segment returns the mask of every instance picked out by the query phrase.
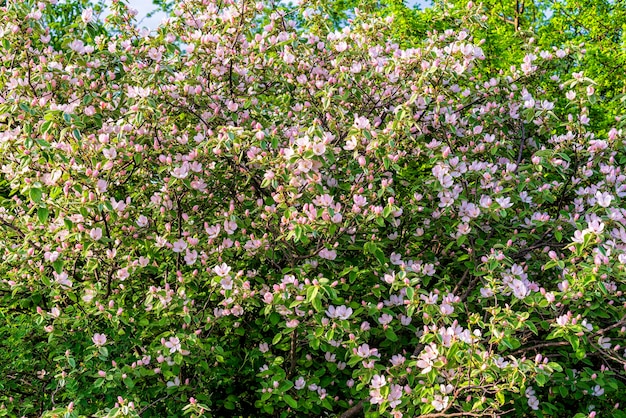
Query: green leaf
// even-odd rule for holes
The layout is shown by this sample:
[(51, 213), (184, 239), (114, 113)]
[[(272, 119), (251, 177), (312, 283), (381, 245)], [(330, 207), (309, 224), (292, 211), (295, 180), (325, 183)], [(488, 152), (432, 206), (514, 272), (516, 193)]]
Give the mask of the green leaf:
[(295, 240), (293, 241), (297, 242), (301, 240), (303, 235), (303, 227), (300, 225), (296, 225), (294, 229), (295, 236)]
[(130, 377), (126, 377), (123, 381), (128, 388), (131, 389), (135, 386), (134, 382), (133, 381)]
[(383, 251), (377, 246), (374, 246), (373, 249), (373, 253), (374, 255), (381, 265), (384, 265), (386, 261), (385, 258)]
[(29, 191), (29, 195), (32, 201), (36, 203), (40, 203), (42, 199), (42, 193), (41, 189), (37, 188), (31, 188)]
[(289, 395), (287, 394), (285, 394), (283, 398), (286, 403), (292, 408), (296, 409), (298, 406), (298, 402)]
[(315, 338), (311, 340), (309, 344), (312, 349), (317, 350), (319, 349), (320, 341), (319, 339)]
[(47, 141), (43, 139), (37, 139), (36, 141), (39, 146), (43, 148), (50, 148), (51, 144)]
[(294, 385), (294, 383), (290, 380), (284, 380), (280, 385), (278, 389), (281, 392), (285, 392), (291, 389)]
[(49, 214), (49, 210), (46, 208), (39, 208), (37, 211), (37, 215), (39, 222), (43, 224), (44, 223), (47, 221)]
[(310, 303), (317, 297), (319, 289), (317, 286), (311, 286), (307, 289), (306, 294), (306, 302), (309, 303)]
[(502, 342), (506, 347), (512, 350), (516, 349), (521, 345), (519, 341), (516, 338), (512, 337), (507, 337), (503, 339)]
[(563, 236), (562, 232), (557, 230), (556, 232), (555, 230), (555, 237), (558, 242), (561, 242), (563, 237)]
[(51, 130), (53, 122), (52, 120), (48, 120), (42, 124), (40, 128), (40, 132), (43, 134), (48, 132)]
[(536, 382), (537, 382), (538, 386), (543, 387), (548, 380), (548, 376), (547, 376), (544, 374), (537, 374), (535, 378)]
[(321, 300), (321, 296), (318, 295), (318, 296), (313, 299), (312, 301), (312, 305), (314, 309), (318, 312), (321, 312), (323, 308), (322, 305)]
[(538, 335), (538, 331), (535, 325), (532, 321), (526, 321), (526, 326), (536, 335)]
[(63, 265), (64, 263), (62, 259), (57, 259), (57, 260), (53, 262), (53, 267), (55, 271), (57, 274), (61, 274), (63, 269)]
[(579, 349), (580, 341), (578, 337), (574, 335), (565, 335), (564, 337), (571, 345), (575, 352), (576, 351)]
[(398, 338), (392, 328), (388, 328), (385, 333), (385, 335), (387, 338), (389, 340), (393, 342), (399, 341), (398, 340)]

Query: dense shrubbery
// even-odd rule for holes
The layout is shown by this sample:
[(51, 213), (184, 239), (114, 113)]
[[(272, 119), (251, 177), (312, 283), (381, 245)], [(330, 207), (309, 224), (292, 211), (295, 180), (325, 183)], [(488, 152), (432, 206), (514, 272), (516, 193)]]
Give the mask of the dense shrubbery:
[(557, 48), (531, 51), (514, 68), (485, 69), (484, 54), (472, 31), (484, 20), (473, 7), (445, 12), (453, 29), (432, 33), (412, 48), (402, 49), (390, 39), (393, 22), (356, 13), (348, 26), (336, 32), (316, 5), (292, 13), (263, 3), (206, 0), (178, 2), (170, 20), (153, 34), (135, 28), (123, 3), (116, 2), (104, 28), (86, 8), (71, 26), (50, 29), (55, 7), (51, 2), (9, 1), (0, 9), (1, 56), (0, 77), (0, 222), (2, 343), (0, 393), (4, 415), (87, 416), (355, 416), (364, 410), (372, 416), (593, 416), (598, 412), (623, 417), (626, 316), (624, 286), (626, 258), (625, 147), (620, 126), (594, 133), (590, 128), (589, 106), (597, 100), (593, 81), (581, 70), (566, 78), (577, 51)]

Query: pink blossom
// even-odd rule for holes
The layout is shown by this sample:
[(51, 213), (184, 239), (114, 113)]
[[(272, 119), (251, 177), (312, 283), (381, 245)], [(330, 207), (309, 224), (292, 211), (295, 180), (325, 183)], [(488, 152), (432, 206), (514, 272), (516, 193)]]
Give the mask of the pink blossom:
[(225, 221), (224, 224), (224, 228), (228, 235), (232, 235), (237, 229), (238, 228), (236, 222), (232, 221)]
[(88, 9), (84, 9), (81, 15), (82, 21), (86, 24), (90, 23), (92, 21), (93, 17), (93, 9), (91, 8), (86, 8)]
[(347, 320), (351, 316), (353, 312), (352, 308), (343, 305), (336, 307), (331, 305), (326, 311), (326, 315), (330, 318), (335, 318), (343, 320)]
[(173, 336), (163, 343), (165, 347), (169, 349), (170, 353), (174, 353), (177, 351), (181, 351), (182, 347), (180, 341), (178, 337)]
[[(403, 390), (402, 386), (395, 384), (390, 385), (390, 390), (388, 395), (388, 399), (387, 399), (391, 408), (395, 408), (402, 402), (401, 400), (403, 392)], [(402, 415), (401, 413), (399, 416), (401, 417)]]
[(378, 321), (381, 325), (386, 325), (392, 322), (393, 318), (391, 315), (387, 314), (382, 314)]
[(85, 46), (83, 41), (79, 40), (75, 40), (71, 42), (70, 41), (69, 47), (74, 51), (80, 54), (84, 54), (85, 52)]
[(98, 227), (98, 228), (92, 228), (89, 234), (92, 239), (97, 241), (101, 239), (103, 234), (102, 231), (102, 229)]
[(295, 61), (295, 56), (292, 54), (287, 50), (285, 50), (285, 51), (283, 54), (283, 60), (288, 64), (293, 64)]
[(313, 145), (312, 149), (314, 154), (318, 156), (324, 155), (324, 154), (326, 151), (326, 146), (322, 143), (319, 142), (314, 144)]
[(370, 398), (369, 402), (374, 405), (383, 403), (385, 399), (384, 398), (381, 394), (380, 389), (373, 389), (369, 391), (370, 397)]
[(146, 227), (148, 224), (148, 219), (146, 216), (142, 215), (140, 215), (137, 220), (136, 222), (139, 227)]
[(296, 328), (298, 325), (300, 321), (296, 319), (294, 319), (286, 321), (286, 324), (287, 328)]
[(432, 292), (428, 295), (423, 295), (425, 294), (420, 295), (420, 299), (424, 301), (427, 304), (431, 305), (436, 303), (438, 299), (438, 294), (433, 294)]
[(514, 279), (509, 285), (509, 286), (512, 290), (514, 295), (519, 299), (524, 299), (529, 293), (529, 291), (523, 281), (522, 281), (518, 279)]
[(434, 400), (431, 403), (436, 410), (438, 411), (442, 411), (448, 407), (449, 403), (449, 398), (448, 396), (442, 397), (441, 395), (437, 394), (434, 396)]
[(130, 275), (130, 274), (127, 268), (122, 268), (117, 271), (116, 274), (119, 280), (123, 281), (127, 279)]
[(106, 344), (107, 340), (107, 338), (105, 334), (95, 333), (92, 338), (93, 343), (98, 347), (103, 346)]
[(224, 290), (231, 290), (233, 287), (233, 281), (231, 277), (224, 277), (220, 282), (221, 285)]
[(58, 251), (51, 251), (53, 252), (48, 251), (44, 253), (44, 260), (52, 263), (56, 261), (59, 258), (60, 254)]
[(171, 172), (172, 176), (179, 179), (183, 179), (187, 177), (189, 172), (189, 164), (185, 162), (179, 167), (174, 168)]
[(337, 43), (335, 47), (336, 51), (341, 53), (342, 52), (346, 51), (348, 47), (347, 43), (344, 41)]
[(378, 375), (374, 375), (370, 383), (370, 386), (375, 389), (379, 389), (386, 385), (386, 380), (384, 376), (380, 375), (376, 374)]
[(218, 265), (213, 268), (213, 270), (217, 275), (221, 277), (225, 277), (228, 276), (229, 272), (231, 271), (231, 267), (226, 264), (227, 263), (223, 263), (219, 265)]
[(453, 313), (454, 311), (454, 309), (450, 304), (446, 303), (442, 303), (440, 306), (440, 310), (443, 315), (449, 315)]
[(495, 199), (496, 201), (500, 206), (500, 207), (504, 209), (509, 208), (512, 206), (511, 199), (510, 197), (500, 197), (502, 198), (497, 198)]
[(335, 250), (329, 250), (325, 248), (319, 252), (319, 257), (324, 259), (331, 260), (331, 261), (336, 259), (337, 254)]
[(354, 126), (358, 129), (370, 129), (370, 121), (365, 117), (363, 117), (356, 115), (355, 116)]
[(482, 195), (480, 199), (480, 203), (481, 207), (485, 208), (489, 208), (491, 206), (492, 202), (492, 198), (486, 195)]
[(581, 244), (584, 243), (584, 239), (585, 235), (590, 231), (586, 230), (582, 230), (584, 231), (578, 230), (576, 230), (572, 239), (574, 241), (573, 242)]
[(395, 272), (390, 272), (392, 273), (385, 273), (383, 277), (383, 281), (389, 284), (393, 284), (395, 280)]
[(588, 230), (596, 234), (601, 234), (604, 229), (604, 223), (602, 220), (597, 218), (592, 218), (588, 223)]
[(304, 388), (306, 384), (306, 383), (305, 379), (301, 376), (294, 382), (294, 387), (296, 390), (300, 390)]
[(176, 241), (175, 241), (172, 246), (172, 251), (176, 253), (180, 253), (184, 251), (187, 247), (187, 243), (184, 240), (180, 239)]
[(196, 261), (198, 256), (198, 252), (194, 250), (191, 250), (187, 249), (184, 259), (187, 265), (191, 265), (195, 264)]
[(611, 194), (605, 192), (601, 192), (599, 191), (595, 193), (595, 198), (598, 205), (602, 207), (606, 208), (610, 206), (611, 202), (614, 198)]
[(370, 349), (369, 345), (368, 344), (364, 344), (355, 349), (354, 350), (356, 355), (362, 358), (368, 358), (372, 356), (378, 357), (378, 350), (374, 348)]
[(107, 189), (108, 183), (104, 180), (101, 179), (97, 181), (97, 188), (100, 193), (105, 193)]
[(55, 277), (55, 281), (60, 285), (67, 288), (71, 288), (73, 285), (72, 281), (67, 278), (69, 277), (67, 272), (62, 272), (59, 274), (55, 272), (53, 272), (53, 276)]
[(399, 366), (403, 364), (406, 360), (406, 358), (404, 356), (397, 354), (393, 356), (392, 357), (390, 361), (393, 366)]

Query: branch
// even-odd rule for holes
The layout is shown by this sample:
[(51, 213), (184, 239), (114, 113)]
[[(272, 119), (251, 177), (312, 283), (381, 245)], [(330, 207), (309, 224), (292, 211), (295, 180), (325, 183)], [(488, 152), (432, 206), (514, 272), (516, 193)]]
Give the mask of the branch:
[(293, 374), (296, 368), (296, 361), (297, 339), (297, 332), (295, 329), (292, 333), (291, 338), (291, 343), (289, 356), (290, 360), (290, 365), (289, 369), (287, 373), (287, 378), (289, 378), (294, 375)]
[(601, 329), (600, 329), (594, 334), (598, 335), (602, 335), (611, 330), (612, 329), (619, 327), (625, 324), (626, 324), (626, 314), (624, 317), (614, 324), (605, 328)]
[(459, 290), (466, 280), (468, 276), (469, 273), (469, 269), (466, 269), (463, 274), (460, 280), (456, 285), (453, 290), (452, 293), (456, 295)]
[[(357, 404), (352, 407), (339, 416), (339, 418), (349, 418), (355, 416), (363, 411), (364, 400), (360, 400)], [(425, 344), (419, 342), (412, 353), (412, 357), (417, 357), (424, 348)], [(402, 385), (406, 384), (407, 378), (403, 377), (398, 383), (402, 386)]]
[(446, 413), (445, 412), (419, 415), (418, 418), (425, 418), (448, 417), (483, 417), (490, 416), (492, 417), (501, 416), (511, 412), (516, 411), (513, 409), (496, 413), (495, 411), (490, 413), (482, 412), (474, 413), (470, 412), (466, 412)]
[(340, 415), (339, 418), (348, 418), (353, 417), (362, 412), (363, 410), (363, 400), (361, 400), (355, 405)]
[(531, 342), (533, 346), (524, 347), (514, 351), (508, 355), (513, 355), (524, 353), (528, 351), (535, 350), (546, 347), (553, 347), (566, 346), (570, 344), (569, 342), (565, 341), (559, 341), (555, 342), (551, 342), (537, 343)]
[(25, 233), (18, 228), (12, 224), (1, 218), (0, 219), (0, 224), (1, 224), (7, 227), (15, 232), (22, 238), (25, 240), (32, 246), (38, 250), (41, 251), (41, 247), (40, 246), (29, 239), (27, 239)]
[(519, 168), (520, 164), (522, 160), (522, 155), (524, 147), (524, 144), (526, 140), (525, 135), (524, 123), (522, 121), (521, 126), (521, 135), (518, 153), (515, 170), (514, 169), (513, 174), (516, 174)]
[(170, 397), (173, 393), (170, 393), (165, 396), (158, 399), (154, 401), (150, 404), (141, 409), (138, 413), (139, 417), (140, 416), (149, 408), (155, 405), (160, 402), (165, 400)]

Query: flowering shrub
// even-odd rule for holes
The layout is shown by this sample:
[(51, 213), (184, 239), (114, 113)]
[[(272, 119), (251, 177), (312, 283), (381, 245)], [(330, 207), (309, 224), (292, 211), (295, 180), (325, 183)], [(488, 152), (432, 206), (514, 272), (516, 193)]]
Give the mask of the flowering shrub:
[(172, 17), (153, 34), (136, 28), (124, 3), (114, 2), (104, 31), (88, 8), (68, 28), (49, 29), (56, 2), (6, 1), (1, 9), (0, 124), (0, 223), (2, 342), (1, 412), (6, 415), (81, 416), (356, 416), (364, 411), (371, 416), (593, 416), (602, 412), (619, 417), (624, 383), (626, 212), (625, 145), (620, 127), (596, 134), (589, 129), (588, 102), (596, 100), (593, 81), (580, 72), (561, 80), (557, 69), (569, 62), (570, 50), (530, 51), (519, 65), (485, 78), (484, 53), (470, 30), (482, 19), (473, 9), (454, 12), (459, 29), (434, 33), (414, 48), (402, 49), (387, 37), (392, 22), (358, 14), (343, 30), (333, 31), (315, 2), (297, 15), (253, 1), (185, 1), (174, 4)]

